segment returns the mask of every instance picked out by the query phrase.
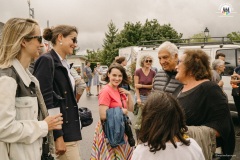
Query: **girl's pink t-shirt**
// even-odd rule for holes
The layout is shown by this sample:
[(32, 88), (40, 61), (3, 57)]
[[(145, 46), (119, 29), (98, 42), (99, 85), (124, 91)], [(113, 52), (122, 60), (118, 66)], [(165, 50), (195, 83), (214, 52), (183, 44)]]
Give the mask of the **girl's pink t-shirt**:
[(126, 103), (127, 98), (125, 94), (121, 94), (121, 98), (120, 98), (120, 94), (118, 90), (114, 89), (109, 85), (107, 85), (109, 84), (105, 85), (103, 89), (100, 92), (98, 97), (99, 103), (99, 105), (104, 105), (110, 107), (108, 108), (122, 107), (122, 104), (121, 99), (122, 98), (124, 106), (124, 108), (127, 108)]

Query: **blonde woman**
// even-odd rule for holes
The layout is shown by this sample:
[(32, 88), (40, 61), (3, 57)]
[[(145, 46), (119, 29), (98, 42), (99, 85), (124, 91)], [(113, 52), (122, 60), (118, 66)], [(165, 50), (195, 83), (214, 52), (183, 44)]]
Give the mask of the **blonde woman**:
[[(135, 71), (134, 78), (136, 98), (136, 102), (138, 105), (142, 105), (147, 98), (147, 97), (152, 89), (153, 85), (153, 80), (156, 74), (156, 72), (151, 69), (153, 60), (151, 56), (147, 55), (145, 55), (140, 58), (140, 64), (141, 68), (140, 68)], [(141, 116), (141, 111), (139, 111), (137, 117), (136, 123), (135, 126), (137, 138), (138, 138), (138, 132), (141, 126), (140, 122)]]
[[(36, 78), (29, 72), (28, 68), (31, 62), (31, 60), (38, 56), (42, 46), (42, 38), (39, 26), (37, 22), (31, 19), (13, 18), (8, 20), (3, 29), (2, 38), (0, 45), (0, 104), (1, 108), (0, 117), (0, 157), (4, 160), (40, 160), (42, 152), (42, 138), (46, 136), (50, 130), (57, 129), (62, 123), (61, 113), (55, 116), (48, 116), (46, 108), (39, 88), (39, 84)], [(53, 142), (50, 136), (48, 141)]]

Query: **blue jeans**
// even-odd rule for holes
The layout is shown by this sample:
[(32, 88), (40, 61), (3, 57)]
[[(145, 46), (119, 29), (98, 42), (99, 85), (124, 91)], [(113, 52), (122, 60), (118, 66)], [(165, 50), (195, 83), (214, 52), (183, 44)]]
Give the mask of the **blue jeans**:
[(91, 86), (92, 82), (92, 78), (88, 78), (88, 82), (86, 82), (86, 86), (89, 87)]
[[(140, 95), (141, 102), (144, 103), (145, 103), (146, 99), (147, 101), (147, 96)], [(137, 98), (136, 93), (134, 99), (134, 104), (137, 103)]]

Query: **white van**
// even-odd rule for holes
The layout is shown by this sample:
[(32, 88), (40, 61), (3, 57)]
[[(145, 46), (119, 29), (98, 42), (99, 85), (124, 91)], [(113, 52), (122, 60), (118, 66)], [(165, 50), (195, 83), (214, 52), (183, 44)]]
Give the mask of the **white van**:
[[(223, 90), (224, 90), (228, 97), (229, 104), (230, 110), (236, 110), (234, 104), (233, 98), (231, 94), (232, 90), (232, 88), (230, 84), (230, 77), (233, 73), (235, 67), (237, 67), (240, 63), (237, 58), (240, 57), (240, 44), (235, 43), (228, 41), (229, 42), (223, 41), (220, 42), (215, 42), (205, 43), (207, 42), (201, 43), (195, 43), (189, 44), (191, 43), (181, 44), (175, 44), (178, 46), (179, 50), (179, 54), (183, 53), (185, 49), (201, 49), (206, 52), (209, 56), (211, 60), (211, 62), (215, 59), (215, 55), (218, 53), (222, 53), (226, 55), (225, 60), (225, 71), (222, 77), (222, 78), (224, 82)], [(156, 67), (158, 70), (161, 69), (158, 58), (158, 46), (145, 48), (147, 47), (143, 46), (143, 49), (140, 49), (137, 55), (137, 58), (136, 69), (140, 67), (139, 64), (139, 58), (143, 55), (151, 55), (153, 58), (153, 67)]]

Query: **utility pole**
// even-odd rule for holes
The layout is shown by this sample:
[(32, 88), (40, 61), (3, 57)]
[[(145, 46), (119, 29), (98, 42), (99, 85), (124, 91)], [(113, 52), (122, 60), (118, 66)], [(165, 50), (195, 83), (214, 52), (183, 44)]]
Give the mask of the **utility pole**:
[(34, 18), (34, 8), (31, 8), (30, 4), (30, 0), (27, 0), (29, 8), (29, 18)]

